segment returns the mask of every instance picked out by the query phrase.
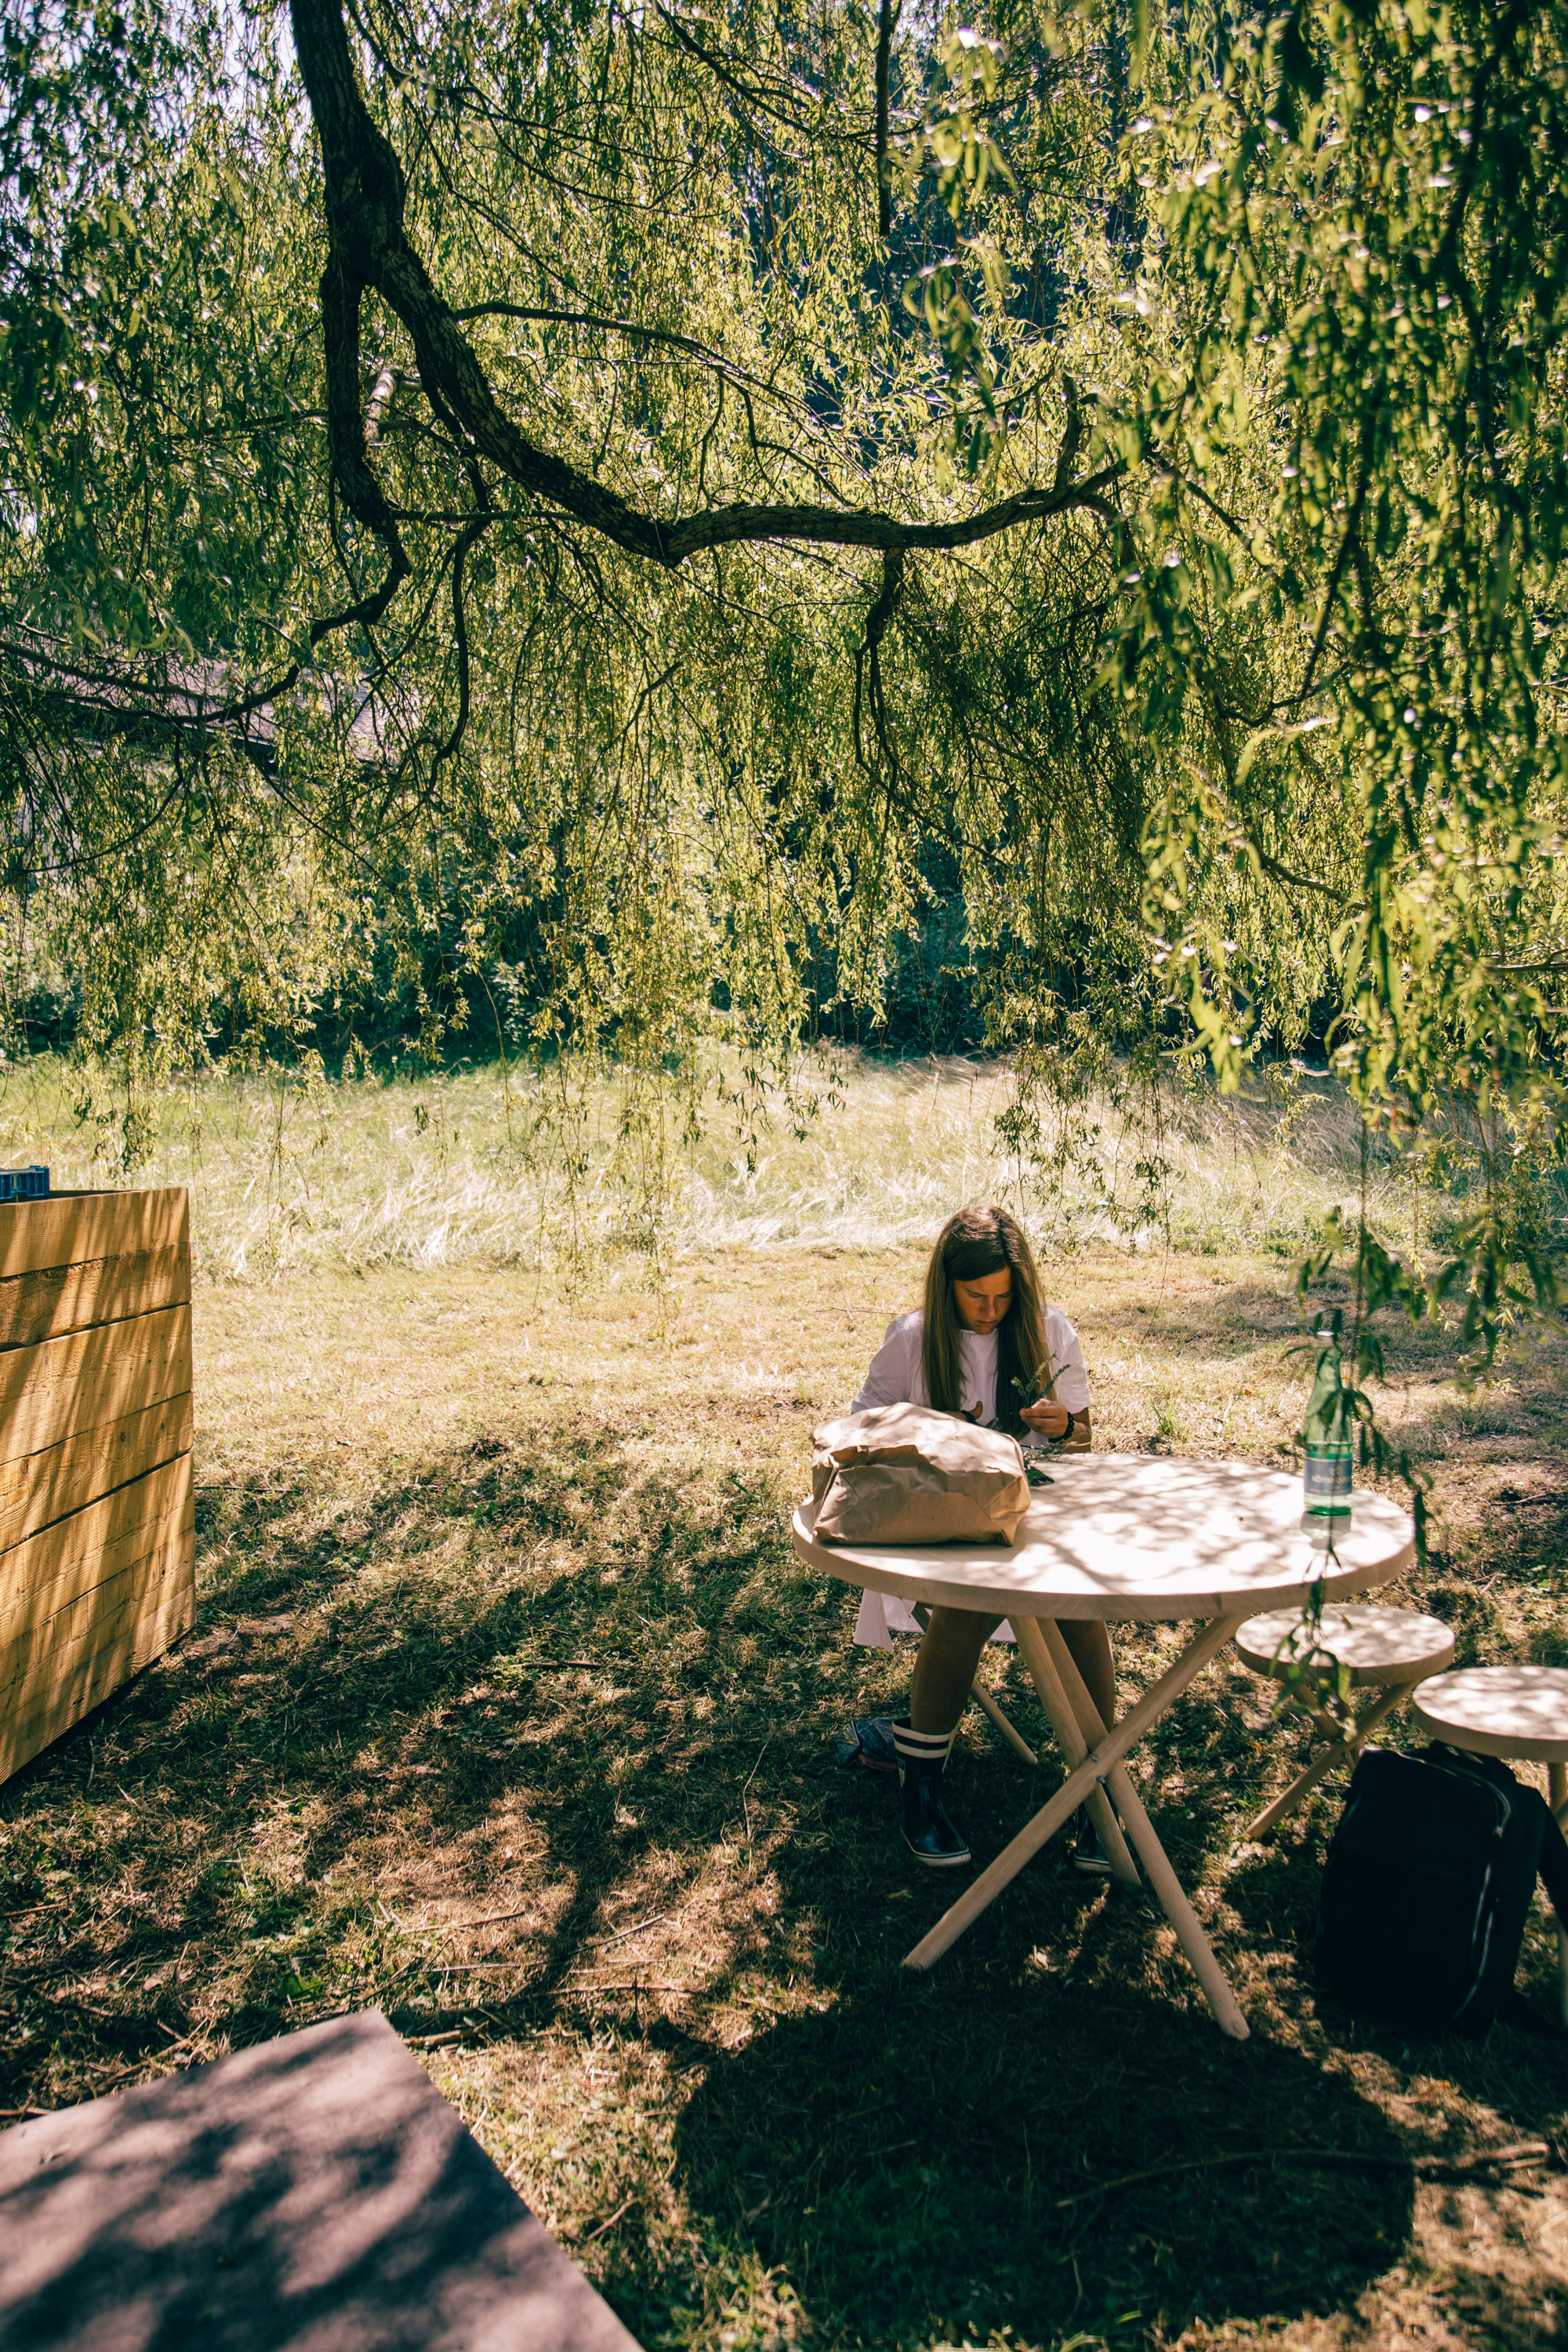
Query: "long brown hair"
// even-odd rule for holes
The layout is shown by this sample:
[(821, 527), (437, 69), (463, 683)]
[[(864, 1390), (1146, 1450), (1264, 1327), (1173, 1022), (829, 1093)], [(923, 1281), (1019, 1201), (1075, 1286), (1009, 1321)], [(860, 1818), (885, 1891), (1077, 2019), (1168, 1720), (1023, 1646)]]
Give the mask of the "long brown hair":
[(963, 1208), (948, 1221), (938, 1236), (926, 1273), (921, 1360), (926, 1396), (933, 1408), (956, 1414), (961, 1405), (961, 1322), (953, 1295), (954, 1282), (968, 1282), (1006, 1270), (1011, 1277), (1010, 1306), (998, 1329), (996, 1404), (998, 1423), (1016, 1435), (1023, 1428), (1020, 1407), (1031, 1402), (1048, 1370), (1039, 1280), (1026, 1238), (1017, 1222), (1003, 1207)]

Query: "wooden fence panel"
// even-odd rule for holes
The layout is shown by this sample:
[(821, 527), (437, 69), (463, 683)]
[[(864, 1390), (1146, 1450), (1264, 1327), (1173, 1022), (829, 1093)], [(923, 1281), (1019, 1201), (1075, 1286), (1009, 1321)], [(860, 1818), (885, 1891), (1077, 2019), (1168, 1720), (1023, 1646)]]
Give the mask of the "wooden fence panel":
[(183, 1304), (0, 1353), (0, 1461), (37, 1453), (69, 1437), (190, 1391), (192, 1384), (190, 1307)]
[(6, 1777), (75, 1725), (195, 1623), (189, 1211), (183, 1188), (135, 1192), (59, 1194), (43, 1202), (0, 1204), (0, 1780)]
[(82, 1431), (37, 1453), (0, 1464), (0, 1556), (33, 1533), (101, 1496), (190, 1451), (193, 1435), (193, 1397), (189, 1390), (110, 1423)]

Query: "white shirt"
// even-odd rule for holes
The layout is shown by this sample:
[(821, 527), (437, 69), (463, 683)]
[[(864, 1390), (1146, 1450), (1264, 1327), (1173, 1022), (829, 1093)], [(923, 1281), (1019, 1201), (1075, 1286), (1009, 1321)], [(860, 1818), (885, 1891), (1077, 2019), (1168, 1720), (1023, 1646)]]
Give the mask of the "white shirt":
[[(918, 1310), (892, 1320), (849, 1410), (855, 1412), (902, 1402), (929, 1403), (921, 1364), (923, 1313)], [(1044, 1308), (1044, 1329), (1054, 1401), (1074, 1413), (1088, 1409), (1091, 1399), (1079, 1339), (1071, 1322), (1053, 1306)], [(961, 1408), (985, 1427), (996, 1419), (998, 1333), (981, 1335), (961, 1328)]]
[[(923, 1312), (919, 1310), (892, 1320), (849, 1410), (855, 1412), (902, 1402), (929, 1403), (922, 1371)], [(1091, 1401), (1079, 1338), (1072, 1323), (1053, 1306), (1044, 1308), (1044, 1331), (1055, 1401), (1072, 1412), (1088, 1410)], [(985, 1426), (996, 1418), (998, 1334), (980, 1335), (960, 1330), (963, 1406)], [(854, 1633), (858, 1645), (890, 1648), (889, 1631), (920, 1631), (906, 1601), (864, 1589)], [(1012, 1641), (1011, 1626), (1004, 1622), (990, 1637), (994, 1642)], [(1047, 1443), (1032, 1432), (1022, 1442), (1031, 1449)]]

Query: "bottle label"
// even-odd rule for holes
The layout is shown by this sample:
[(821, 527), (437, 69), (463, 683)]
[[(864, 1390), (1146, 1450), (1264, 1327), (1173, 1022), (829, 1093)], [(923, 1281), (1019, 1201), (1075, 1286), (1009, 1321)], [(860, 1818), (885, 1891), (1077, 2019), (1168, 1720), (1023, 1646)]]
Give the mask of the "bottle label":
[(1305, 1451), (1303, 1480), (1306, 1509), (1311, 1513), (1348, 1514), (1352, 1506), (1352, 1454), (1349, 1446), (1319, 1447), (1309, 1444)]

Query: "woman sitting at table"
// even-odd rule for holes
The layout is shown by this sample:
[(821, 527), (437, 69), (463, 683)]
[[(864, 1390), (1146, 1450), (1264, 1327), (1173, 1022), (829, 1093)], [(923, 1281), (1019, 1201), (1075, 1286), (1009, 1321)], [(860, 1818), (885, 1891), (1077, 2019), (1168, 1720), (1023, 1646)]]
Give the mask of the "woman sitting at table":
[[(1002, 1207), (971, 1207), (957, 1212), (941, 1231), (926, 1273), (923, 1309), (893, 1320), (850, 1409), (856, 1412), (902, 1402), (926, 1404), (1015, 1434), (1029, 1451), (1050, 1440), (1071, 1450), (1089, 1449), (1089, 1391), (1078, 1333), (1065, 1315), (1043, 1302), (1032, 1254), (1019, 1223)], [(917, 1654), (909, 1716), (895, 1722), (903, 1834), (917, 1859), (935, 1868), (966, 1864), (971, 1852), (940, 1801), (942, 1773), (984, 1647), (1002, 1620), (970, 1610), (935, 1605)], [(1059, 1628), (1103, 1722), (1115, 1719), (1115, 1675), (1109, 1633), (1101, 1622), (1062, 1622)], [(1079, 1811), (1075, 1862), (1081, 1871), (1102, 1876), (1110, 1868), (1088, 1815)], [(867, 1592), (856, 1638), (886, 1643), (886, 1612), (901, 1605)]]

